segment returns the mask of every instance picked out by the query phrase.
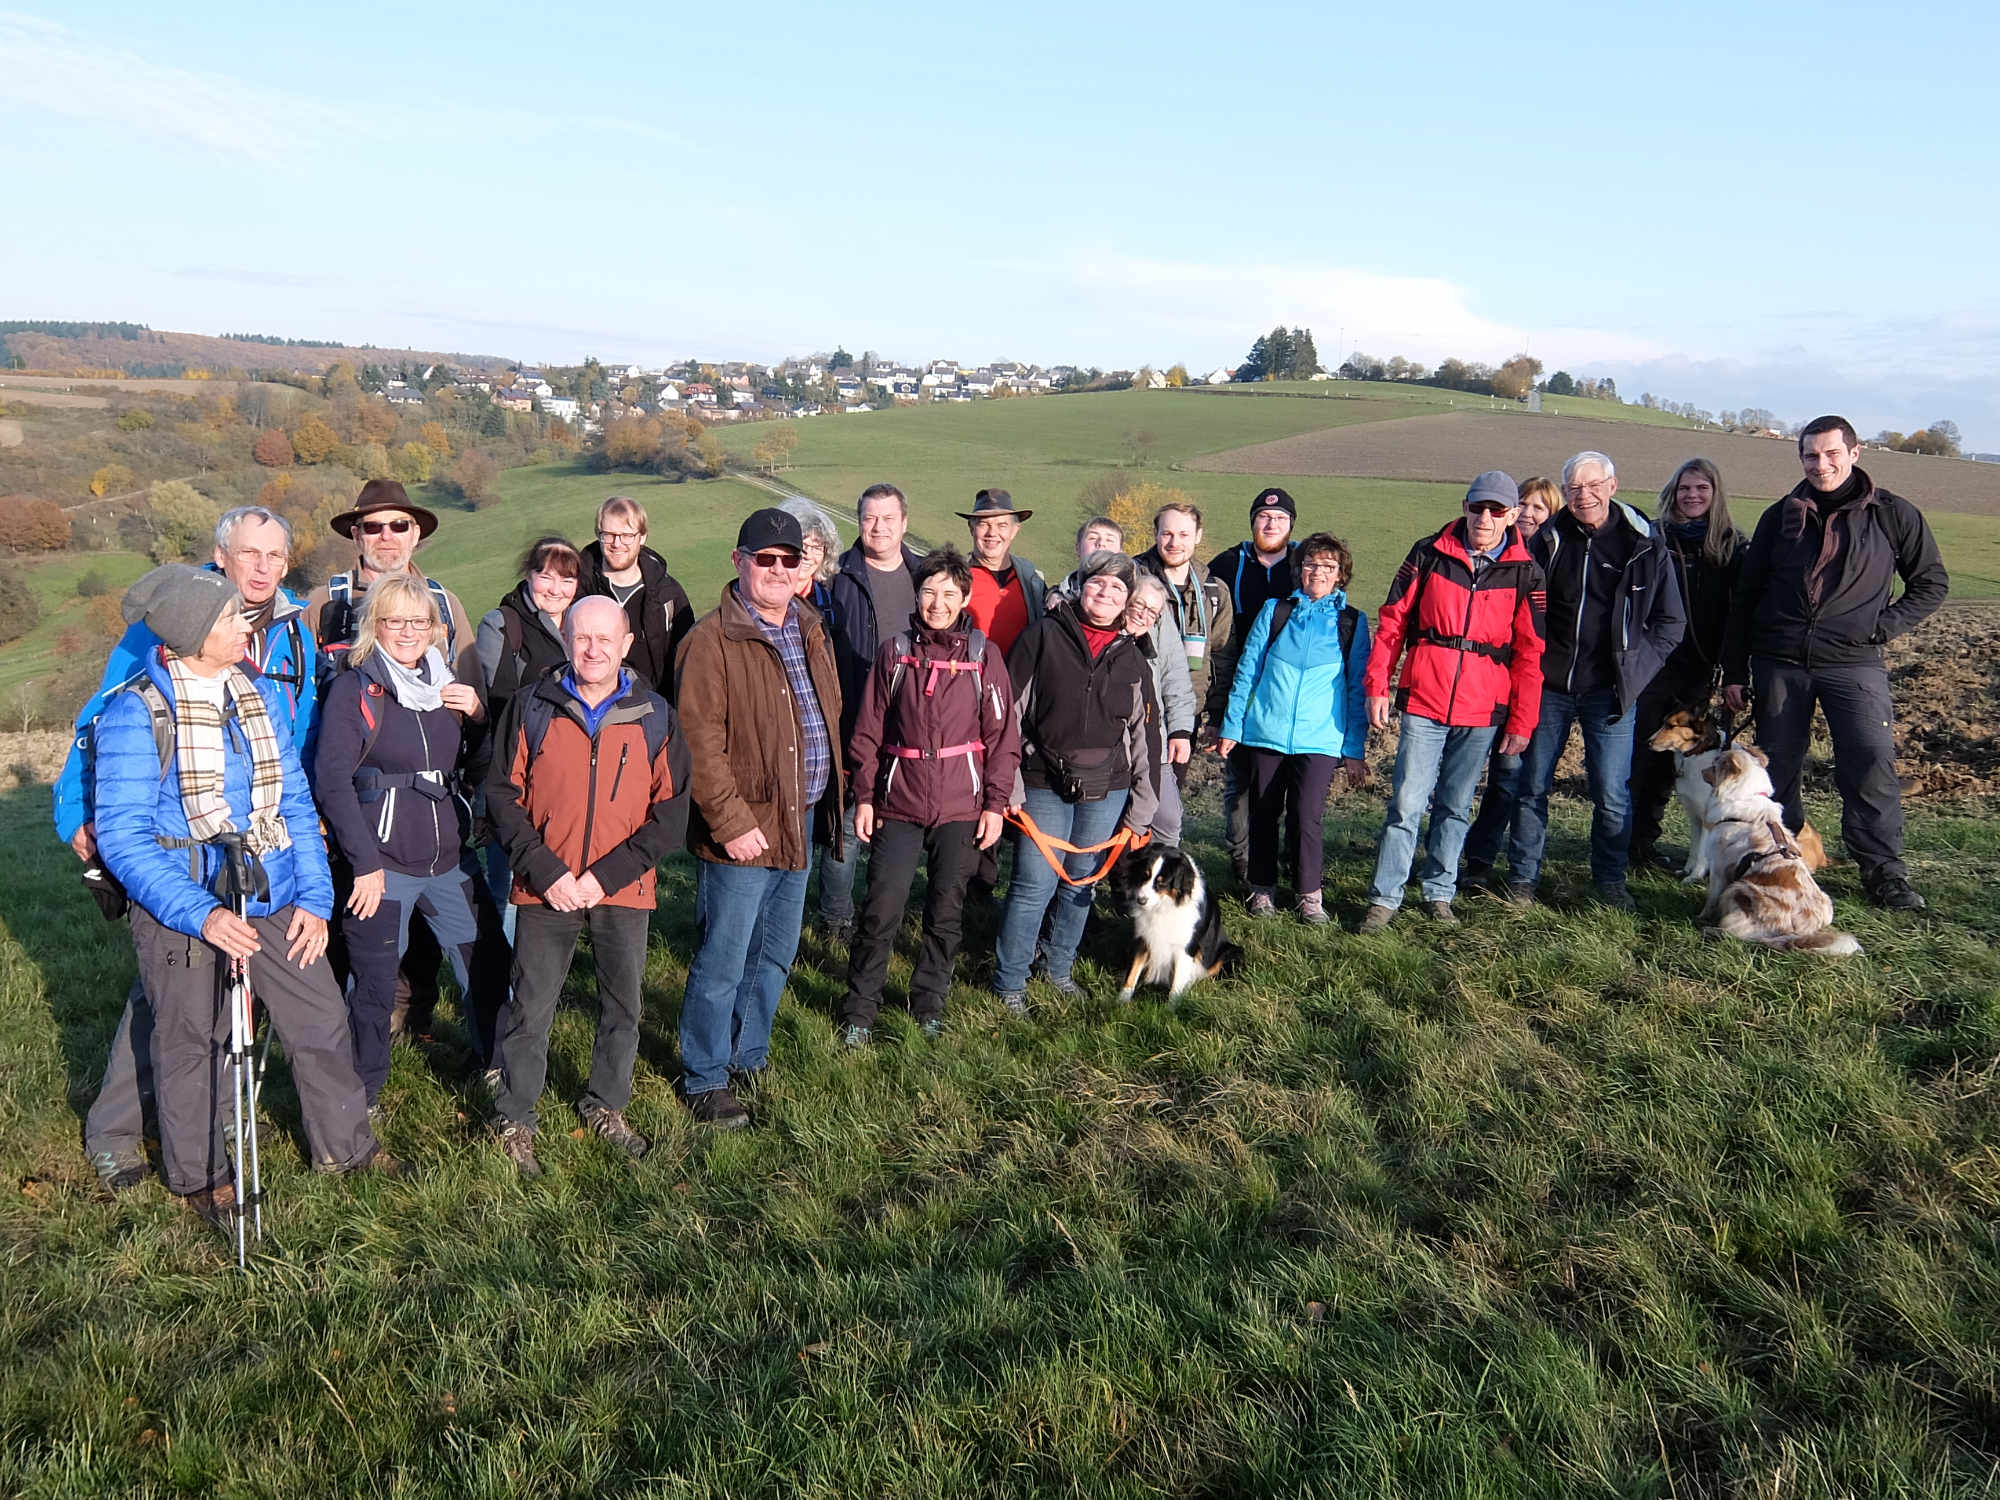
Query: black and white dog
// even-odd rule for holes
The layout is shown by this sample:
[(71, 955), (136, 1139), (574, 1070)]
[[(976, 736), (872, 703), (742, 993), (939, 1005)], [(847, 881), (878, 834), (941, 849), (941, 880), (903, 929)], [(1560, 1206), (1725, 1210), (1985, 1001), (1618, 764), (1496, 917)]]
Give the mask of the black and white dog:
[(1210, 896), (1196, 861), (1178, 849), (1147, 846), (1126, 851), (1111, 871), (1110, 885), (1114, 900), (1133, 920), (1136, 951), (1119, 1002), (1129, 1002), (1142, 981), (1166, 984), (1171, 1002), (1199, 980), (1220, 975), (1240, 962), (1242, 950), (1225, 936), (1218, 905)]

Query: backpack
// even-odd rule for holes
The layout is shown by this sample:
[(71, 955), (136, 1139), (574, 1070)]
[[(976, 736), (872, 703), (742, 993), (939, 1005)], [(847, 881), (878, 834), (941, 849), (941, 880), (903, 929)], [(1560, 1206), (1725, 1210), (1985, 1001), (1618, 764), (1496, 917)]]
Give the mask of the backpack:
[(898, 633), (892, 640), (895, 659), (889, 683), (888, 700), (893, 703), (906, 668), (912, 666), (922, 666), (931, 673), (925, 688), (926, 697), (934, 693), (938, 672), (960, 673), (970, 671), (974, 674), (975, 692), (983, 691), (983, 659), (988, 637), (975, 624), (967, 631), (967, 659), (949, 661), (925, 660), (916, 656), (913, 633), (906, 631)]
[[(323, 682), (330, 680), (349, 665), (357, 625), (352, 572), (340, 572), (328, 579), (329, 597), (321, 609), (316, 634), (322, 643), (320, 676)], [(447, 591), (437, 580), (425, 576), (423, 580), (434, 600), (447, 633), (443, 654), (449, 662), (455, 657), (456, 624)]]

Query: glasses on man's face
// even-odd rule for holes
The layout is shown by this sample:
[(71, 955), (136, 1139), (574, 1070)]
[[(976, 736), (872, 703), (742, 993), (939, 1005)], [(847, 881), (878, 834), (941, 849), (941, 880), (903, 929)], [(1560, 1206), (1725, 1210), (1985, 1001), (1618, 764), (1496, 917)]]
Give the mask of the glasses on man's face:
[(409, 532), (416, 523), (406, 517), (401, 519), (372, 521), (366, 520), (359, 522), (359, 529), (365, 534), (373, 536), (388, 533), (399, 535)]
[(596, 534), (600, 541), (608, 544), (624, 546), (640, 541), (643, 534), (636, 532), (620, 532), (599, 530)]
[(1564, 486), (1564, 492), (1572, 497), (1587, 494), (1598, 495), (1606, 493), (1613, 482), (1610, 478), (1602, 478), (1590, 481), (1572, 481)]
[(430, 616), (421, 617), (387, 617), (380, 622), (378, 629), (391, 633), (411, 633), (430, 630), (433, 622)]
[(750, 561), (756, 566), (762, 569), (776, 571), (786, 571), (795, 570), (801, 563), (802, 559), (798, 556), (790, 553), (773, 551), (750, 554)]
[(1486, 503), (1482, 503), (1474, 505), (1467, 505), (1466, 514), (1475, 517), (1491, 516), (1496, 517), (1504, 517), (1507, 512), (1507, 507)]
[(229, 555), (234, 562), (243, 567), (248, 568), (264, 565), (282, 570), (288, 562), (288, 553), (281, 551), (268, 552), (249, 549), (232, 549)]

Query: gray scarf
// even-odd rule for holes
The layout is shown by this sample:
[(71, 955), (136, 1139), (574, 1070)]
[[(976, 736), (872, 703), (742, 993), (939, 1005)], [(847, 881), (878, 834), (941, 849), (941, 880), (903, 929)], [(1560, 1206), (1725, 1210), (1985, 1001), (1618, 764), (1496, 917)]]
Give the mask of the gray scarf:
[(377, 652), (398, 702), (407, 709), (419, 713), (435, 710), (442, 706), (441, 689), (452, 680), (440, 650), (433, 646), (415, 667), (407, 667), (398, 662), (383, 649)]

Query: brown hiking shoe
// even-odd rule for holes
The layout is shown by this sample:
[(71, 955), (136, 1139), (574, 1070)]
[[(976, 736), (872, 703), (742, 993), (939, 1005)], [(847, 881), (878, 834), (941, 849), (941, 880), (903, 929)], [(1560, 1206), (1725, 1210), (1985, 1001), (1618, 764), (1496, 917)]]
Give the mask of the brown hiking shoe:
[(1370, 904), (1357, 928), (1358, 935), (1374, 935), (1386, 930), (1393, 921), (1397, 913), (1395, 908), (1380, 904)]
[(618, 1147), (635, 1160), (642, 1157), (649, 1151), (650, 1143), (646, 1137), (630, 1127), (622, 1112), (595, 1106), (585, 1106), (579, 1111), (585, 1126), (600, 1138)]
[(531, 1180), (542, 1176), (543, 1170), (533, 1151), (534, 1130), (522, 1124), (508, 1123), (500, 1130), (499, 1141), (503, 1153), (516, 1169), (521, 1178)]
[(186, 1195), (183, 1202), (205, 1223), (212, 1228), (226, 1231), (231, 1228), (238, 1211), (237, 1196), (232, 1182), (225, 1181)]
[(750, 1115), (728, 1087), (695, 1094), (686, 1101), (695, 1122), (722, 1130), (732, 1130), (747, 1127), (751, 1122)]

